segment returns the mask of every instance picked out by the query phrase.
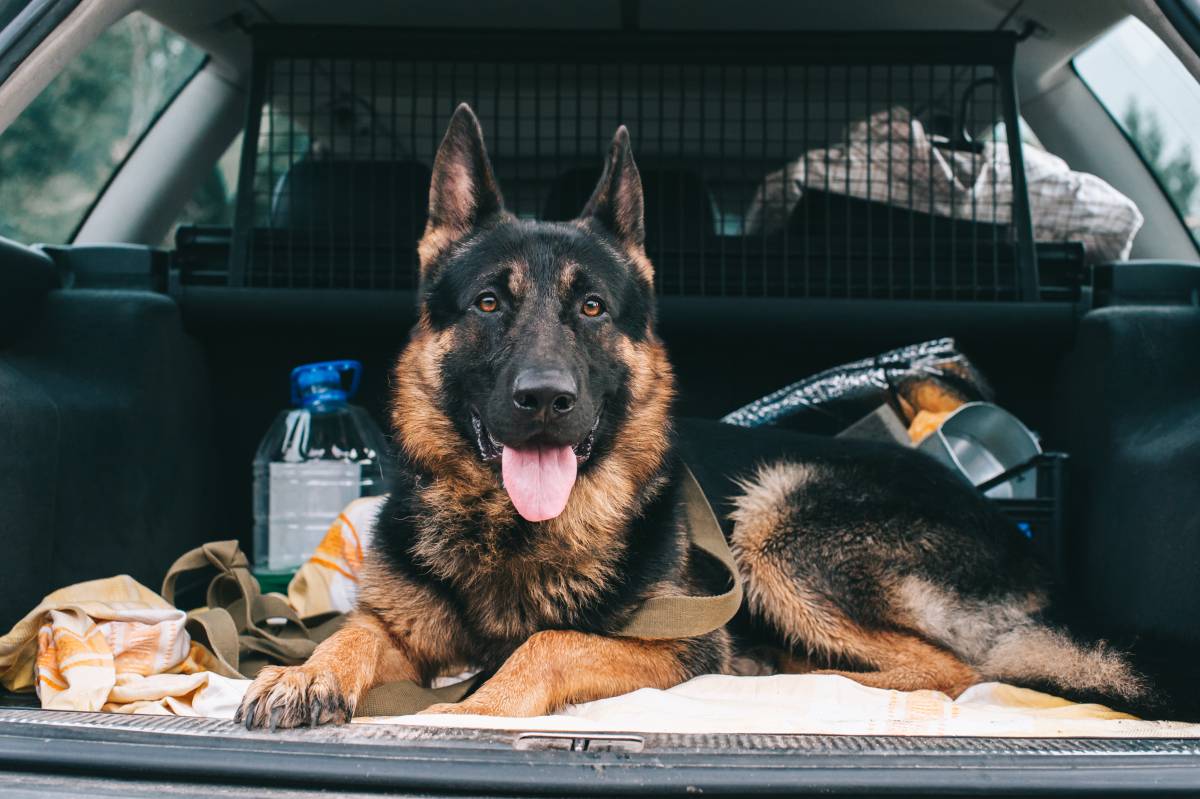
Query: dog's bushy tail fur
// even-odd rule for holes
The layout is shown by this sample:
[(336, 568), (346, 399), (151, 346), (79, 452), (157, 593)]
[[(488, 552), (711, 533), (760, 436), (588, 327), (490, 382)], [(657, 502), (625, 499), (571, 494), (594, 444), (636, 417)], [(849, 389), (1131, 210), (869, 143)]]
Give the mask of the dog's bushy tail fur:
[(1063, 630), (1030, 619), (999, 634), (977, 668), (986, 678), (1031, 686), (1045, 686), (1075, 700), (1102, 701), (1121, 707), (1137, 706), (1150, 700), (1147, 681), (1136, 672), (1124, 654), (1110, 647), (1104, 641), (1088, 644), (1079, 641)]
[(1086, 643), (1038, 618), (1042, 600), (1036, 595), (983, 600), (963, 598), (921, 580), (908, 580), (900, 592), (924, 634), (947, 647), (987, 679), (1044, 689), (1077, 701), (1098, 701), (1121, 708), (1135, 708), (1154, 704), (1147, 680), (1135, 670), (1125, 655), (1102, 642)]

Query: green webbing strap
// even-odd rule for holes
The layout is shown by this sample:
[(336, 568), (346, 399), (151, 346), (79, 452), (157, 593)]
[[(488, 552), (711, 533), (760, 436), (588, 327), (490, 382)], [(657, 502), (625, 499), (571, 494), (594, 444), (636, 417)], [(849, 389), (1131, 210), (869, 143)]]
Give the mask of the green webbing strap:
[[(235, 540), (207, 543), (184, 554), (168, 569), (160, 594), (174, 605), (176, 581), (181, 574), (206, 569), (217, 571), (207, 586), (206, 607), (189, 613), (187, 629), (196, 639), (207, 644), (223, 667), (251, 678), (267, 663), (300, 664), (312, 654), (319, 638), (281, 597), (261, 594), (258, 583), (249, 570), (249, 563)], [(328, 617), (320, 617), (321, 631), (327, 636)]]
[(735, 563), (716, 517), (693, 474), (685, 465), (682, 486), (687, 528), (692, 545), (723, 565), (729, 587), (723, 593), (703, 596), (671, 595), (648, 598), (620, 634), (625, 636), (645, 638), (688, 638), (705, 634), (723, 626), (734, 617), (742, 603), (742, 588)]
[[(192, 637), (208, 646), (228, 675), (254, 676), (267, 663), (299, 664), (308, 658), (317, 644), (335, 631), (344, 617), (330, 614), (301, 620), (282, 598), (263, 595), (236, 540), (208, 543), (183, 555), (168, 570), (161, 592), (166, 600), (174, 604), (176, 580), (181, 573), (213, 568), (217, 572), (207, 587), (207, 607), (189, 612), (187, 628)], [(728, 588), (722, 593), (710, 595), (668, 595), (648, 598), (618, 635), (641, 638), (664, 639), (698, 637), (724, 626), (739, 610), (743, 592), (734, 561), (715, 515), (692, 473), (685, 466), (682, 490), (687, 529), (692, 545), (722, 564)], [(374, 687), (357, 703), (356, 716), (409, 715), (437, 703), (461, 701), (483, 682), (481, 675), (438, 689), (428, 689), (410, 681), (391, 682)]]
[(483, 675), (477, 675), (437, 689), (426, 688), (411, 681), (397, 681), (381, 684), (369, 690), (360, 700), (355, 709), (355, 717), (408, 715), (417, 713), (435, 704), (457, 702), (467, 697), (483, 682)]
[(230, 614), (224, 608), (201, 608), (188, 612), (185, 628), (193, 640), (207, 647), (214, 655), (219, 666), (216, 670), (224, 676), (234, 678), (245, 676), (239, 671), (240, 661), (240, 650), (237, 629)]

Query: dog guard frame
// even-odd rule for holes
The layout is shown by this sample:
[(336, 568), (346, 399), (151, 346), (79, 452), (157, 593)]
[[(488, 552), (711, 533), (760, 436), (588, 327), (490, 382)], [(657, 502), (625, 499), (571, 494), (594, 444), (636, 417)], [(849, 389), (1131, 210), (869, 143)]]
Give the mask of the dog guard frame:
[[(270, 27), (257, 29), (227, 283), (229, 287), (410, 290), (416, 286), (415, 243), (423, 229), (429, 167), (446, 123), (458, 102), (470, 102), (480, 118), (508, 208), (521, 218), (568, 218), (583, 206), (617, 124), (628, 125), (646, 188), (647, 245), (661, 295), (1027, 301), (1041, 297), (1020, 137), (1013, 66), (1018, 37), (1009, 32), (668, 34), (651, 32), (463, 32)], [(948, 167), (963, 171), (946, 192), (933, 184)]]

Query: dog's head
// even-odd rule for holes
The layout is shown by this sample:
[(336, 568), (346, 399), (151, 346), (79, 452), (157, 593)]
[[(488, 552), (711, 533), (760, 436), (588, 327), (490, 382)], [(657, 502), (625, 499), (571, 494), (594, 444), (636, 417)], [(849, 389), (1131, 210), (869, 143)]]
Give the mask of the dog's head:
[(397, 366), (394, 421), (399, 444), (417, 467), (442, 478), (464, 478), (477, 485), (502, 486), (516, 511), (529, 522), (559, 518), (581, 492), (623, 511), (659, 469), (665, 456), (672, 375), (654, 329), (653, 272), (644, 249), (642, 185), (624, 126), (616, 132), (597, 187), (577, 220), (560, 224), (523, 221), (506, 212), (475, 114), (464, 104), (455, 111), (434, 162), (427, 227), (420, 243), (420, 316), (413, 338)]

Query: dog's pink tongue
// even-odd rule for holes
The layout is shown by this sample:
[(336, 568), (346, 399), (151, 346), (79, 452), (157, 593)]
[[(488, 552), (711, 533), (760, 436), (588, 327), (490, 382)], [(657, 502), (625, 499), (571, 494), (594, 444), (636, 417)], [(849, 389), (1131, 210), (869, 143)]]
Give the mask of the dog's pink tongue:
[(533, 446), (520, 449), (506, 445), (502, 452), (502, 472), (504, 485), (516, 510), (524, 519), (535, 522), (551, 519), (561, 514), (565, 508), (577, 474), (577, 459), (572, 447)]

